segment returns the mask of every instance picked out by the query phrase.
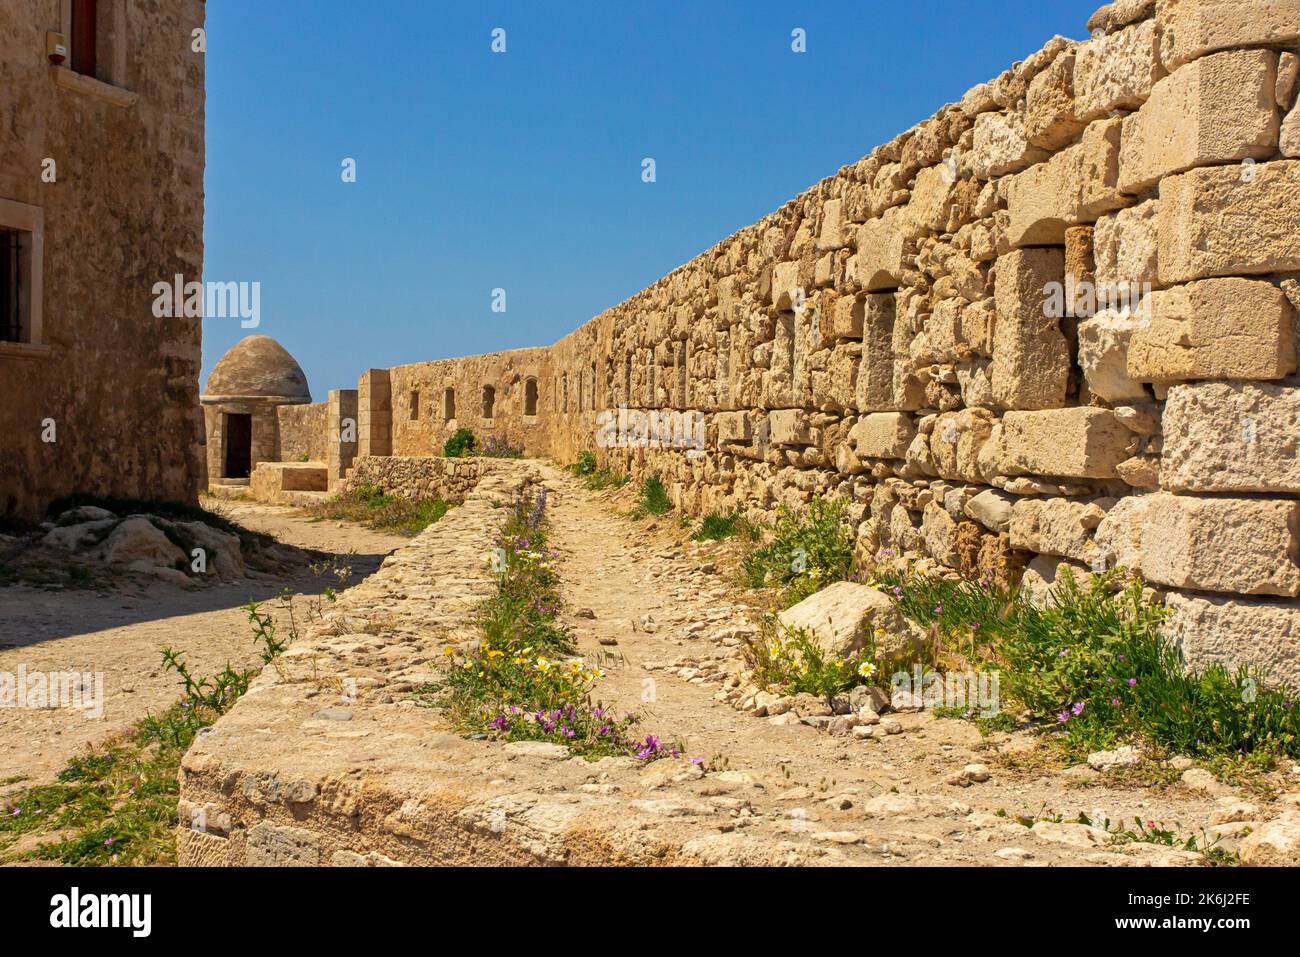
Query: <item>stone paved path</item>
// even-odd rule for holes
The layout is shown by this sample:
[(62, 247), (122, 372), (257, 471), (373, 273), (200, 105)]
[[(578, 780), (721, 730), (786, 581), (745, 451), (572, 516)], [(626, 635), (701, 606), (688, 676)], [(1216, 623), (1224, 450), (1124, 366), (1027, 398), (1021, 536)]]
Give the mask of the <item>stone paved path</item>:
[[(692, 543), (673, 516), (634, 522), (625, 516), (633, 491), (593, 493), (549, 464), (503, 461), (484, 477), (465, 503), (389, 558), (256, 681), (253, 690), (192, 747), (182, 768), (182, 822), (179, 843), (182, 864), (437, 864), (448, 863), (631, 864), (1197, 864), (1197, 854), (1147, 843), (1110, 844), (1109, 835), (1073, 821), (1080, 812), (1117, 821), (1155, 820), (1186, 838), (1219, 821), (1272, 817), (1280, 807), (1252, 807), (1224, 789), (1126, 787), (1091, 770), (1047, 770), (1040, 744), (1025, 734), (982, 737), (971, 725), (920, 713), (886, 717), (893, 731), (865, 739), (833, 736), (788, 714), (761, 718), (731, 707), (742, 636), (757, 627), (753, 597), (730, 584), (737, 551), (735, 543)], [(569, 606), (566, 616), (588, 658), (602, 660), (607, 676), (597, 692), (608, 704), (642, 713), (646, 732), (682, 743), (690, 760), (582, 759), (551, 743), (466, 740), (453, 732), (437, 709), (419, 707), (409, 692), (438, 675), (445, 645), (475, 638), (471, 609), (492, 586), (484, 561), (488, 542), (521, 484), (537, 480), (552, 489), (552, 542), (563, 553), (559, 568)], [(988, 779), (962, 787), (947, 782), (953, 772), (977, 763), (988, 767)], [(1015, 817), (1042, 818), (1030, 829)]]

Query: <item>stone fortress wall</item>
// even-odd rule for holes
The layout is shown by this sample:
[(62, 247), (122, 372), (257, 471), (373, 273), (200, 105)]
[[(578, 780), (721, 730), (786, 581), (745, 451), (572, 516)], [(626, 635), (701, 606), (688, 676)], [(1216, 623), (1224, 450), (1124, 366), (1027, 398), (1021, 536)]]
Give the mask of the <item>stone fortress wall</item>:
[[(504, 433), (563, 462), (590, 448), (614, 468), (661, 475), (682, 509), (764, 512), (820, 494), (847, 497), (864, 554), (883, 548), (920, 552), (965, 573), (985, 569), (1043, 590), (1065, 564), (1082, 572), (1124, 565), (1167, 592), (1172, 627), (1192, 659), (1248, 657), (1300, 683), (1300, 567), (1297, 563), (1300, 409), (1295, 320), (1300, 292), (1300, 113), (1296, 106), (1300, 0), (1119, 0), (1094, 14), (1084, 43), (1055, 37), (1040, 51), (585, 325), (552, 347), (367, 372), (360, 390), (361, 454), (429, 455), (451, 425), (437, 405), (449, 383), (456, 389), (456, 421), (482, 434)], [(634, 412), (703, 414), (703, 449), (608, 445), (596, 433), (622, 407)], [(538, 381), (536, 416), (523, 416), (520, 382)], [(482, 417), (477, 391), (493, 384), (501, 413)]]
[(0, 231), (17, 230), (25, 264), (18, 284), (30, 304), (39, 289), (40, 315), (26, 315), (19, 331), (0, 329), (0, 518), (41, 519), (50, 500), (76, 492), (130, 498), (194, 500), (203, 472), (203, 421), (199, 406), (200, 319), (155, 317), (153, 285), (181, 274), (189, 281), (202, 278), (203, 250), (205, 55), (192, 51), (192, 31), (204, 26), (204, 0), (129, 0), (113, 6), (120, 20), (103, 4), (95, 75), (51, 64), (46, 57), (46, 31), (68, 32), (69, 5), (56, 0), (5, 0), (0, 5), (0, 209)]

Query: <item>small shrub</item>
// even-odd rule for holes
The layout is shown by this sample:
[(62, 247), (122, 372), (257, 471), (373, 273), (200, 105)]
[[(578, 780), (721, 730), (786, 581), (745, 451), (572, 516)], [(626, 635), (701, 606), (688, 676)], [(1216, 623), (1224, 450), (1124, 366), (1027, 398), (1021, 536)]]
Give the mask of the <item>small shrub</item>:
[(765, 621), (760, 636), (747, 642), (746, 658), (757, 680), (765, 687), (786, 694), (809, 693), (828, 700), (858, 684), (870, 681), (877, 673), (870, 648), (847, 660), (826, 655), (817, 644), (813, 635), (803, 628), (789, 628), (770, 615)]
[(714, 512), (705, 516), (699, 528), (692, 537), (696, 541), (714, 540), (724, 540), (736, 534), (739, 515), (724, 515)]
[[(247, 691), (255, 671), (237, 671), (229, 665), (213, 676), (194, 676), (180, 653), (166, 647), (162, 652), (163, 667), (179, 675), (182, 699), (159, 715), (148, 714), (126, 732), (73, 759), (57, 774), (55, 784), (36, 787), (5, 799), (0, 817), (0, 850), (18, 836), (30, 833), (50, 834), (51, 840), (19, 856), (24, 860), (46, 860), (72, 866), (168, 865), (175, 864), (180, 762), (199, 732), (217, 720)], [(250, 604), (255, 640), (263, 649), (262, 661), (269, 663), (285, 645)]]
[(595, 474), (598, 469), (598, 461), (595, 453), (588, 450), (583, 450), (579, 455), (577, 461), (568, 467), (572, 474), (581, 477), (589, 476)]
[(639, 509), (644, 513), (656, 515), (661, 515), (670, 511), (672, 506), (666, 489), (658, 475), (651, 475), (643, 481), (638, 502)]
[(1268, 682), (1266, 675), (1244, 665), (1233, 670), (1217, 662), (1200, 669), (1189, 669), (1178, 646), (1161, 631), (1166, 609), (1144, 599), (1142, 583), (1117, 571), (1094, 576), (1083, 586), (1065, 569), (1052, 601), (1042, 608), (1031, 604), (1021, 593), (984, 582), (947, 580), (892, 570), (878, 574), (878, 580), (904, 613), (971, 660), (999, 668), (1002, 693), (1037, 719), (1058, 727), (1075, 757), (1133, 739), (1175, 753), (1199, 756), (1259, 752), (1300, 757), (1300, 693)]
[(477, 441), (472, 431), (466, 428), (460, 428), (444, 442), (443, 451), (444, 456), (450, 458), (472, 455), (477, 450)]
[(850, 577), (855, 535), (846, 518), (846, 504), (843, 500), (815, 497), (806, 508), (797, 511), (783, 505), (769, 543), (752, 551), (742, 564), (742, 579), (751, 588), (769, 587), (781, 589), (781, 602), (786, 608), (830, 584)]

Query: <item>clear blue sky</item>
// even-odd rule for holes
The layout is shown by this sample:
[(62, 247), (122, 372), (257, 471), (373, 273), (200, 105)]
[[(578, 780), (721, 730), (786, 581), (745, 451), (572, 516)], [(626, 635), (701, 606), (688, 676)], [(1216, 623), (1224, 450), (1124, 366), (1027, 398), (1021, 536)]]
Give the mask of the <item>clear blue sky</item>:
[[(260, 333), (275, 337), (301, 361), (318, 402), (330, 388), (354, 388), (363, 369), (551, 342), (905, 129), (1033, 51), (1056, 33), (1082, 39), (1087, 18), (1102, 0), (815, 0), (807, 2), (764, 0), (521, 0), (514, 2), (423, 0), (223, 0), (208, 5), (206, 279), (262, 283)], [(204, 321), (204, 379), (222, 353), (249, 331), (230, 318)], [(491, 53), (491, 31), (506, 29), (507, 53)], [(655, 158), (658, 182), (642, 183), (641, 161)], [(806, 30), (807, 53), (791, 52), (791, 30)], [(491, 312), (492, 289), (506, 289), (507, 312)], [(341, 182), (342, 161), (357, 160), (357, 183)]]

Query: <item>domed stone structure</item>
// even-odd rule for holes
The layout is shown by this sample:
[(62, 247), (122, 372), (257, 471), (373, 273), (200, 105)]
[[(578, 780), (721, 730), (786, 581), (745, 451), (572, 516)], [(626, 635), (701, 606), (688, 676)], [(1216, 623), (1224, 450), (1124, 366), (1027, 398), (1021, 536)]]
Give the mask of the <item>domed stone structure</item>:
[(279, 399), (292, 403), (310, 403), (311, 397), (306, 377), (296, 360), (273, 338), (266, 336), (252, 336), (242, 340), (229, 350), (216, 365), (209, 377), (204, 393), (204, 401), (226, 397)]
[(280, 410), (282, 406), (310, 405), (311, 395), (305, 374), (291, 354), (272, 338), (258, 335), (243, 339), (228, 351), (214, 367), (200, 400), (204, 408), (209, 485), (245, 484), (257, 463), (280, 461)]

